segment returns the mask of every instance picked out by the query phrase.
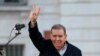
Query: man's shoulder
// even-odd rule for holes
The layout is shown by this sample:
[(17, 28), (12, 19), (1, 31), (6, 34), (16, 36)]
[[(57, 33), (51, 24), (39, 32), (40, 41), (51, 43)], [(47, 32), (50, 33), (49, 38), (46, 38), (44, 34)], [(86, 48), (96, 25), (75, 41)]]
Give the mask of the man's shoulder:
[(77, 47), (72, 44), (67, 42), (67, 50), (65, 54), (65, 55), (72, 56), (82, 56), (81, 50)]
[(68, 44), (68, 48), (71, 50), (76, 51), (80, 51), (81, 53), (81, 50), (77, 47), (72, 44), (67, 42)]

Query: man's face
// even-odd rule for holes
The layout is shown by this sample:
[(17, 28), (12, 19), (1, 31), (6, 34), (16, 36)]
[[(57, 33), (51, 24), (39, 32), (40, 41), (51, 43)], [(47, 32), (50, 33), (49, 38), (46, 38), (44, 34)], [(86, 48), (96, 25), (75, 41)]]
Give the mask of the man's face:
[(66, 40), (66, 33), (65, 35), (63, 29), (52, 29), (51, 32), (51, 38), (50, 38), (54, 46), (57, 50), (59, 50), (63, 47)]

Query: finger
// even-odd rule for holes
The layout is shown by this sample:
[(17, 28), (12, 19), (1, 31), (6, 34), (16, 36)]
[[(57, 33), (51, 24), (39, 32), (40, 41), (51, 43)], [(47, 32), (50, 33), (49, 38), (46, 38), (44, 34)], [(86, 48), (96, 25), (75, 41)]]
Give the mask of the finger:
[(33, 5), (31, 12), (31, 16), (34, 12), (35, 14), (36, 9), (36, 5)]
[(35, 11), (36, 7), (36, 5), (33, 5), (32, 10), (33, 11)]
[(40, 12), (40, 8), (38, 8), (37, 14), (38, 16)]
[(36, 17), (39, 15), (40, 9), (40, 8), (36, 6), (35, 11), (31, 13), (31, 16)]
[(40, 10), (40, 8), (38, 6), (34, 5), (33, 6), (30, 16), (30, 20), (32, 21), (36, 20), (39, 14)]
[(36, 9), (36, 5), (33, 5), (32, 10), (30, 12), (30, 17), (34, 14)]
[(38, 7), (37, 6), (35, 11), (36, 15), (39, 15), (40, 12), (40, 8)]
[(37, 6), (35, 6), (34, 11), (32, 13), (33, 16), (38, 16), (40, 12), (40, 8)]

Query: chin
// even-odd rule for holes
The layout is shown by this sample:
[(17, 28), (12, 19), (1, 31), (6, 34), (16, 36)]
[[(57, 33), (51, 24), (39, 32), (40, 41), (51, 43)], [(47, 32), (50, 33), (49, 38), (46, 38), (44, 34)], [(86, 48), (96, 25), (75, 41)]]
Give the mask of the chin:
[(56, 47), (57, 50), (60, 50), (62, 48), (60, 47)]
[(56, 48), (60, 48), (62, 46), (56, 46)]

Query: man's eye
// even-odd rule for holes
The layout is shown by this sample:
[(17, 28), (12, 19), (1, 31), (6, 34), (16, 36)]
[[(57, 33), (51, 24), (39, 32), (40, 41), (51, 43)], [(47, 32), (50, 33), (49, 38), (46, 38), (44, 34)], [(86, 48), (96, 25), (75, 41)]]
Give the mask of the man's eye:
[(53, 37), (57, 37), (57, 35), (53, 35)]
[(62, 37), (62, 35), (59, 35), (59, 37)]

